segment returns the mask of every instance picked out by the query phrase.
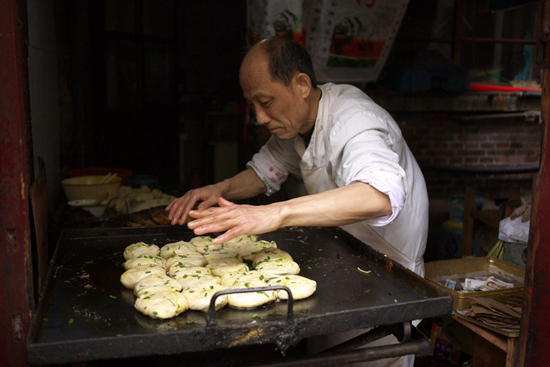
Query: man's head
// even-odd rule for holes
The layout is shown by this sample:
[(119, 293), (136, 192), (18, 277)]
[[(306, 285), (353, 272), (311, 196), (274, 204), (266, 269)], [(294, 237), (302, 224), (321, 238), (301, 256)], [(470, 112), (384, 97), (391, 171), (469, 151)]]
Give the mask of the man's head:
[(256, 44), (246, 55), (241, 65), (240, 80), (244, 96), (255, 112), (258, 123), (267, 127), (269, 131), (278, 138), (285, 140), (293, 138), (299, 133), (305, 133), (310, 130), (315, 121), (320, 93), (315, 84), (315, 76), (310, 58), (306, 50), (299, 44), (287, 38), (281, 37), (273, 37)]

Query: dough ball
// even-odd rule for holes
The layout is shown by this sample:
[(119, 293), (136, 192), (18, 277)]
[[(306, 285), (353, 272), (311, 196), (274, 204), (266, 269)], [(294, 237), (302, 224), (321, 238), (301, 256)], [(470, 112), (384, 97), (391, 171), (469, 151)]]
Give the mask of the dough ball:
[(159, 266), (152, 264), (150, 265), (144, 265), (134, 268), (127, 270), (121, 275), (120, 280), (125, 287), (129, 289), (134, 289), (138, 282), (144, 278), (152, 274), (160, 274), (165, 275), (166, 271), (164, 267)]
[(290, 275), (294, 275), (299, 274), (300, 270), (299, 265), (295, 262), (291, 260), (279, 259), (271, 261), (263, 262), (256, 266), (255, 270), (256, 270), (265, 277), (265, 281), (276, 277)]
[(202, 254), (205, 254), (214, 251), (219, 251), (224, 249), (224, 245), (222, 244), (214, 244), (210, 242), (206, 241), (202, 242), (198, 242), (194, 244), (194, 249), (198, 252)]
[[(221, 262), (214, 262), (206, 265), (211, 269), (213, 275), (220, 277), (228, 273), (232, 273), (243, 272), (249, 271), (248, 265), (242, 262), (237, 263), (233, 264), (224, 264)], [(214, 264), (212, 267), (208, 265)]]
[[(227, 288), (220, 285), (209, 285), (205, 287), (193, 287), (185, 288), (182, 292), (188, 300), (190, 309), (198, 311), (207, 312), (209, 308), (212, 297), (217, 291), (222, 290)], [(216, 298), (215, 308), (218, 310), (225, 306), (228, 302), (227, 295), (223, 295)]]
[[(290, 275), (286, 276), (273, 278), (267, 281), (268, 285), (282, 285), (286, 286), (290, 289), (292, 293), (293, 299), (297, 300), (306, 298), (310, 296), (315, 292), (316, 288), (316, 281), (297, 275)], [(288, 300), (288, 293), (284, 290), (280, 290), (275, 292), (278, 299)]]
[(165, 274), (153, 274), (145, 277), (138, 282), (134, 288), (134, 294), (137, 296), (148, 293), (152, 292), (169, 291), (173, 290), (177, 291), (181, 291), (183, 287), (176, 280)]
[(224, 243), (225, 247), (238, 249), (241, 247), (249, 244), (252, 243), (252, 244), (256, 242), (258, 237), (257, 235), (242, 235), (234, 238)]
[(231, 258), (239, 260), (242, 262), (243, 260), (242, 256), (239, 254), (238, 250), (229, 248), (225, 248), (218, 250), (214, 250), (203, 254), (208, 263), (224, 259), (231, 259)]
[(255, 256), (261, 251), (265, 249), (272, 248), (276, 248), (276, 244), (274, 241), (270, 242), (266, 241), (258, 241), (256, 242), (249, 242), (240, 247), (238, 250), (241, 255), (244, 259), (248, 261), (252, 261)]
[(170, 276), (176, 279), (185, 276), (199, 276), (209, 274), (211, 274), (211, 270), (205, 267), (191, 266), (185, 265), (181, 263), (176, 264), (172, 265), (169, 271)]
[(221, 284), (221, 278), (215, 276), (211, 274), (205, 274), (200, 276), (183, 276), (176, 279), (181, 285), (183, 289), (190, 287), (205, 287), (211, 285), (217, 285)]
[(230, 273), (224, 274), (221, 278), (221, 284), (227, 288), (231, 287), (235, 285), (239, 282), (258, 281), (264, 281), (264, 286), (266, 285), (263, 275), (256, 271), (244, 271), (242, 272)]
[(179, 254), (173, 255), (166, 260), (166, 267), (169, 271), (174, 264), (180, 263), (179, 262), (196, 266), (206, 266), (207, 262), (203, 255), (197, 252), (190, 252), (183, 254)]
[(166, 319), (174, 317), (189, 309), (189, 303), (186, 297), (182, 293), (174, 291), (169, 291), (167, 292), (159, 292), (141, 296), (136, 299), (135, 308), (140, 312), (145, 315), (155, 319)]
[(130, 245), (125, 248), (124, 255), (125, 260), (129, 260), (129, 259), (144, 255), (159, 256), (160, 250), (158, 246), (153, 244), (147, 244), (143, 242), (139, 242)]
[(195, 251), (194, 247), (188, 242), (182, 241), (178, 241), (180, 242), (171, 243), (164, 245), (160, 250), (160, 256), (166, 259), (170, 258), (173, 255), (180, 254), (184, 254), (191, 251), (191, 252)]
[(288, 252), (272, 247), (270, 248), (264, 249), (259, 252), (254, 257), (252, 261), (253, 262), (252, 267), (255, 268), (260, 264), (266, 262), (281, 259), (289, 260), (293, 260), (293, 259)]
[[(259, 307), (276, 299), (275, 292), (273, 291), (254, 291), (250, 292), (232, 294), (228, 295), (228, 302), (231, 307), (236, 308), (244, 308), (246, 309)], [(263, 287), (267, 286), (266, 282), (259, 280), (254, 280), (244, 281), (240, 280), (234, 285), (229, 288), (234, 289), (249, 289)]]
[(125, 270), (131, 269), (141, 265), (148, 265), (152, 264), (164, 267), (166, 267), (166, 260), (163, 258), (159, 256), (146, 255), (142, 255), (137, 257), (129, 259), (124, 263), (124, 266)]

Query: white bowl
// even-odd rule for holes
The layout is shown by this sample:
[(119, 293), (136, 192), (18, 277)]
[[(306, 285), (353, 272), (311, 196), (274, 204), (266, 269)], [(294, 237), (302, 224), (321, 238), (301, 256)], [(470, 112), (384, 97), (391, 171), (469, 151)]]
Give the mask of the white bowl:
[(105, 212), (108, 204), (108, 200), (104, 201), (98, 205), (92, 206), (96, 199), (80, 199), (78, 200), (72, 200), (67, 203), (72, 207), (79, 207), (89, 212), (97, 217), (101, 217)]

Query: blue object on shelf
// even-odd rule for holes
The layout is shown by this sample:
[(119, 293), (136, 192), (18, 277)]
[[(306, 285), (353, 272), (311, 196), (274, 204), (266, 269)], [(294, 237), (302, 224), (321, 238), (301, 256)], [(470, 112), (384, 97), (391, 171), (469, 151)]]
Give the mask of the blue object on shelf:
[(445, 57), (438, 50), (423, 50), (418, 52), (407, 63), (402, 60), (390, 67), (386, 78), (381, 82), (391, 89), (401, 91), (417, 91), (440, 90), (455, 92), (462, 92), (469, 91), (470, 85), (468, 70), (456, 64), (450, 59)]
[[(450, 210), (449, 217), (451, 220), (456, 218), (462, 220), (464, 217), (464, 209), (465, 195), (461, 194), (451, 196), (450, 203)], [(475, 210), (480, 211), (483, 209), (483, 205), (484, 201), (483, 197), (479, 196), (475, 196)]]

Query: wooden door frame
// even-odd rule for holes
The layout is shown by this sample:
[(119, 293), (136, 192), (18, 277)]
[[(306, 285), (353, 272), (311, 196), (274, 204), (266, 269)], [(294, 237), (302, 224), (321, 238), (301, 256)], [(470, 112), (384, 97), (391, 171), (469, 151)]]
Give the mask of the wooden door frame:
[(26, 340), (34, 305), (31, 241), (29, 207), (29, 189), (33, 173), (29, 86), (28, 82), (27, 51), (28, 44), (26, 0), (0, 0), (0, 173), (0, 221), (2, 233), (0, 239), (0, 361), (8, 366), (27, 366), (26, 357)]
[[(542, 83), (541, 117), (544, 124), (544, 129), (540, 169), (534, 181), (530, 229), (526, 267), (524, 297), (518, 349), (517, 366), (531, 367), (547, 365), (550, 358), (550, 351), (548, 347), (550, 340), (550, 323), (547, 313), (547, 308), (550, 303), (550, 160), (550, 130), (548, 126), (550, 119), (550, 59), (548, 42), (544, 42), (537, 51), (545, 50), (544, 55), (538, 55), (539, 65), (543, 71)], [(550, 34), (546, 33), (540, 38), (546, 40), (550, 39)], [(550, 25), (550, 14), (546, 14), (548, 24)]]

